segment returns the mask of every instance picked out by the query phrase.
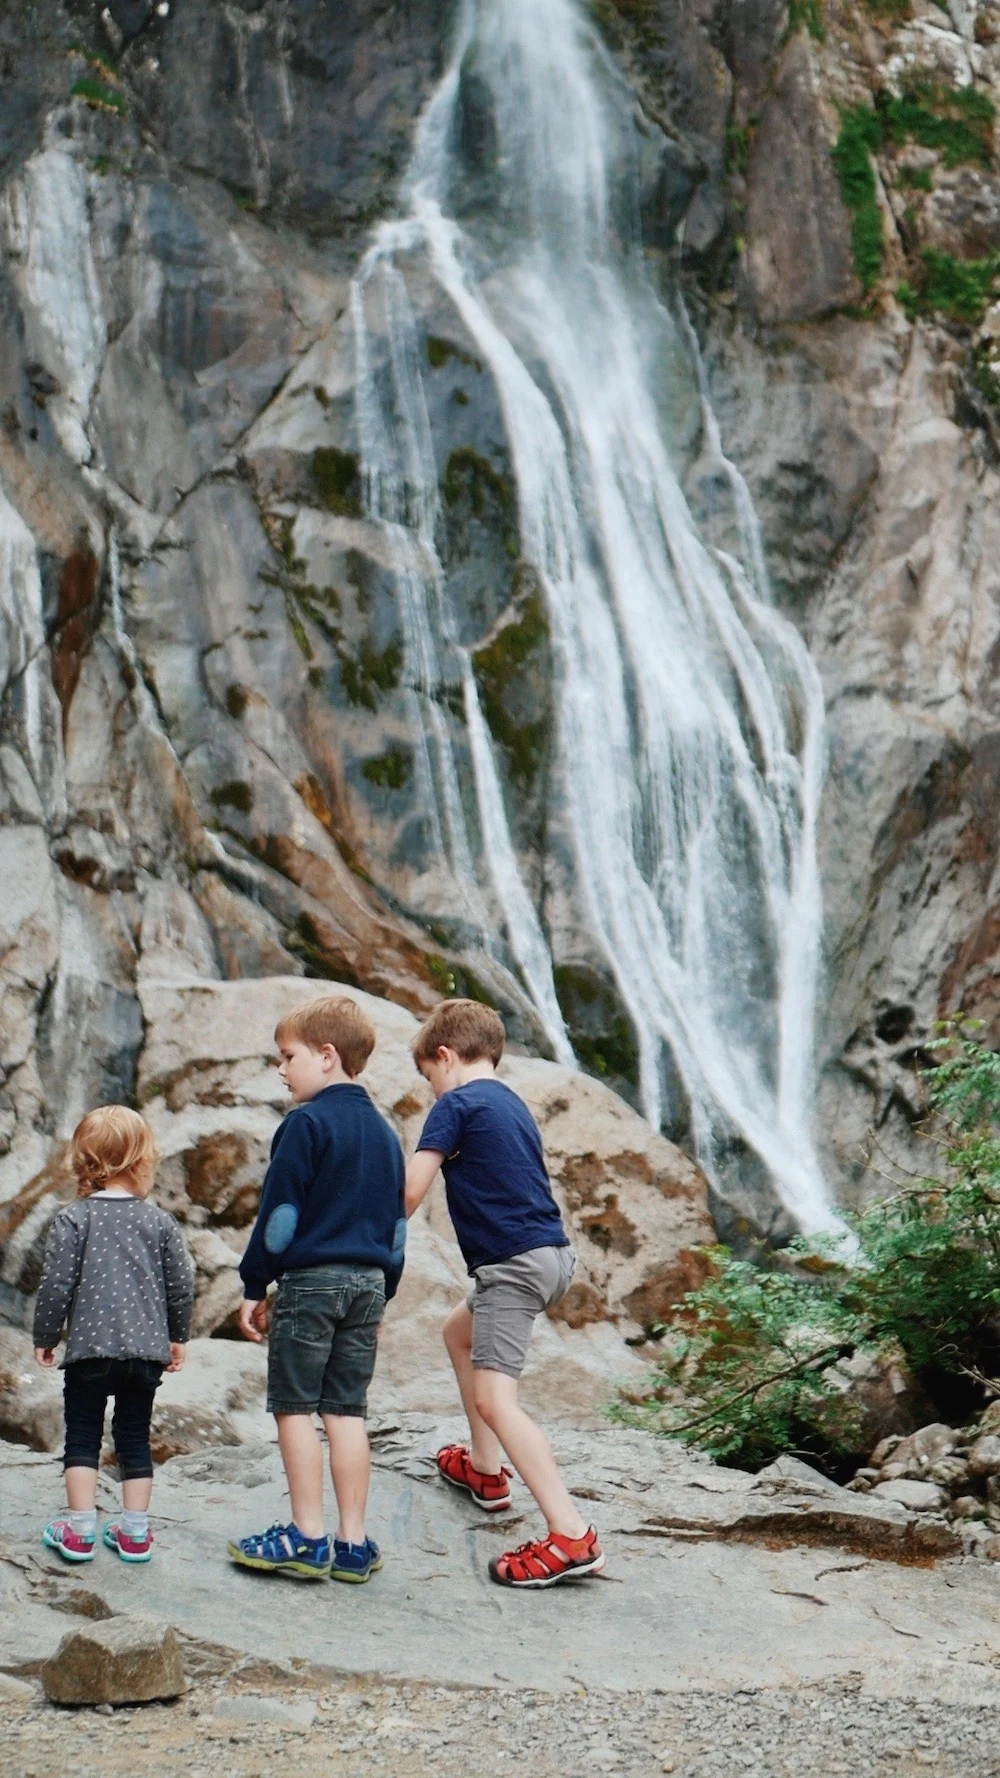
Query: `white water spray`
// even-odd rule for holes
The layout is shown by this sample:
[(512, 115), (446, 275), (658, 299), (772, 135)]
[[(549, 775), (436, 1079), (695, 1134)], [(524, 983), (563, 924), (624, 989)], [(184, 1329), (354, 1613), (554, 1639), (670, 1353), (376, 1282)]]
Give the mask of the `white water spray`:
[[(655, 1124), (663, 1117), (673, 1069), (681, 1081), (699, 1158), (718, 1182), (730, 1153), (755, 1154), (785, 1207), (807, 1233), (838, 1227), (812, 1144), (813, 1017), (821, 916), (814, 839), (822, 754), (822, 702), (817, 675), (797, 633), (769, 604), (759, 532), (746, 484), (724, 457), (686, 317), (672, 318), (654, 293), (639, 252), (632, 108), (575, 0), (466, 0), (453, 57), (421, 124), (407, 186), (409, 215), (380, 227), (357, 280), (358, 419), (371, 513), (394, 538), (418, 756), (417, 785), (443, 816), (440, 837), (475, 918), (484, 919), (447, 724), (433, 693), (457, 636), (433, 539), (439, 515), (436, 460), (422, 383), (421, 338), (398, 262), (427, 264), (489, 369), (499, 398), (518, 490), (521, 556), (534, 566), (544, 588), (556, 662), (559, 792), (569, 813), (581, 910), (638, 1033), (642, 1106)], [(513, 957), (557, 1053), (568, 1049), (542, 926), (517, 869), (490, 742), (467, 655), (461, 670), (483, 848)], [(743, 559), (710, 548), (699, 535), (671, 457), (671, 370), (684, 355), (700, 379), (704, 446), (728, 481)], [(490, 197), (462, 227), (449, 212), (468, 187), (460, 153), (463, 83), (471, 77), (490, 120)], [(375, 378), (369, 348), (370, 308), (380, 300), (391, 374)]]

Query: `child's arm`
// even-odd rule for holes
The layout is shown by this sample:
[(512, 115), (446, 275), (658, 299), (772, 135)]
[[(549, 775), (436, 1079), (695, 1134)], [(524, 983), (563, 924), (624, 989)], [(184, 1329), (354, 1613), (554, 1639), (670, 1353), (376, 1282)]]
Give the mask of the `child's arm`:
[[(246, 1300), (256, 1305), (266, 1297), (267, 1287), (282, 1270), (281, 1257), (293, 1241), (303, 1206), (316, 1175), (317, 1165), (316, 1139), (313, 1119), (301, 1110), (291, 1112), (275, 1133), (271, 1151), (271, 1159), (263, 1185), (257, 1219), (239, 1267)], [(254, 1337), (243, 1324), (241, 1315), (241, 1326), (247, 1337)]]
[(405, 1211), (407, 1218), (411, 1217), (423, 1201), (445, 1157), (444, 1152), (430, 1149), (421, 1149), (411, 1158), (406, 1169), (405, 1194)]
[(172, 1372), (180, 1369), (184, 1361), (184, 1348), (190, 1336), (194, 1291), (194, 1277), (184, 1242), (176, 1222), (171, 1218), (168, 1225), (163, 1250), (163, 1264), (167, 1301), (170, 1362), (166, 1368)]
[(82, 1232), (75, 1217), (59, 1214), (52, 1223), (47, 1240), (41, 1281), (35, 1308), (33, 1328), (33, 1344), (37, 1361), (47, 1367), (51, 1365), (77, 1288), (83, 1247)]

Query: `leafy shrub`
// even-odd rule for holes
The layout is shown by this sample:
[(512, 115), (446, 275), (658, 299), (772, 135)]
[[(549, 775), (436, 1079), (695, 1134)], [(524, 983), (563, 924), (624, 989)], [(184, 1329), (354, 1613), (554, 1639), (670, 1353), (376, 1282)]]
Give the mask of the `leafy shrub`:
[(929, 248), (922, 250), (916, 284), (904, 280), (897, 288), (897, 297), (911, 320), (920, 314), (936, 312), (963, 322), (977, 322), (994, 295), (1000, 271), (1000, 254), (993, 254), (984, 259), (963, 261), (943, 251)]
[(929, 1135), (945, 1144), (948, 1178), (913, 1182), (849, 1220), (858, 1255), (850, 1265), (833, 1244), (796, 1242), (785, 1252), (779, 1269), (765, 1270), (736, 1259), (724, 1247), (711, 1250), (713, 1273), (702, 1287), (681, 1300), (669, 1329), (652, 1398), (614, 1404), (613, 1418), (674, 1434), (717, 1457), (755, 1468), (781, 1451), (800, 1446), (830, 1461), (859, 1450), (860, 1412), (837, 1362), (859, 1355), (901, 1357), (920, 1378), (936, 1384), (942, 1374), (985, 1385), (997, 1348), (996, 1312), (1000, 1304), (1000, 1056), (982, 1046), (967, 1027), (949, 1034), (943, 1061), (928, 1073), (935, 1119)]
[(882, 146), (882, 122), (877, 113), (865, 104), (843, 111), (838, 139), (832, 152), (845, 205), (851, 214), (852, 246), (855, 270), (866, 294), (871, 290), (881, 273), (884, 249), (881, 213), (878, 202), (871, 157)]

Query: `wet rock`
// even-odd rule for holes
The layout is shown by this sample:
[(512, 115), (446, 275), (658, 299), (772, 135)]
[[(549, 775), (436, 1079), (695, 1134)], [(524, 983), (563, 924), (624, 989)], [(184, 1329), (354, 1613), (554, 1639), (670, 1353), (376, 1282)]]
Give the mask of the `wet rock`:
[(64, 1704), (126, 1704), (177, 1697), (186, 1689), (180, 1647), (173, 1628), (137, 1617), (119, 1616), (85, 1629), (73, 1630), (64, 1637), (54, 1655), (42, 1666), (41, 1677), (46, 1696), (53, 1702)]

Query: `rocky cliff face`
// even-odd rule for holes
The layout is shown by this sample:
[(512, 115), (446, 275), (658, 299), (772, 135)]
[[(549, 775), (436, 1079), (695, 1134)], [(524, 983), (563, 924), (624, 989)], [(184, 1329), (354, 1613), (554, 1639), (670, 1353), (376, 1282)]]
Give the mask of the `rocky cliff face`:
[[(16, 1195), (89, 1102), (134, 1093), (144, 1029), (137, 974), (221, 978), (300, 973), (344, 979), (419, 1011), (453, 986), (496, 999), (529, 1047), (545, 1043), (514, 975), (471, 943), (468, 920), (415, 818), (400, 616), (380, 536), (365, 520), (353, 415), (355, 368), (348, 290), (373, 222), (393, 209), (420, 110), (440, 73), (455, 15), (452, 6), (331, 0), (38, 2), (0, 5), (0, 219), (5, 245), (0, 282), (0, 915), (3, 991), (0, 1198)], [(988, 9), (857, 5), (598, 0), (592, 10), (636, 94), (648, 151), (641, 178), (645, 237), (666, 270), (683, 214), (683, 273), (728, 451), (744, 468), (760, 512), (776, 595), (810, 641), (828, 692), (830, 765), (821, 836), (828, 939), (820, 1123), (832, 1171), (857, 1190), (858, 1148), (869, 1122), (908, 1128), (916, 1105), (914, 1059), (937, 1012), (961, 1006), (993, 1019), (998, 935), (994, 856), (997, 432), (989, 255), (1000, 246), (1000, 199), (987, 105), (1000, 71)], [(521, 857), (540, 862), (552, 660), (529, 569), (518, 561), (497, 395), (441, 298), (428, 288), (422, 318), (443, 458), (444, 551), (463, 590), (463, 618)], [(565, 910), (556, 867), (545, 884), (565, 1015), (581, 1057), (629, 1092), (636, 1076), (633, 1034)], [(860, 171), (843, 147), (845, 122), (879, 97)], [(461, 112), (471, 163), (490, 128), (470, 76)], [(694, 409), (680, 427), (691, 447), (690, 495), (711, 524), (711, 479), (700, 479)], [(895, 99), (954, 129), (935, 132), (886, 108)]]

